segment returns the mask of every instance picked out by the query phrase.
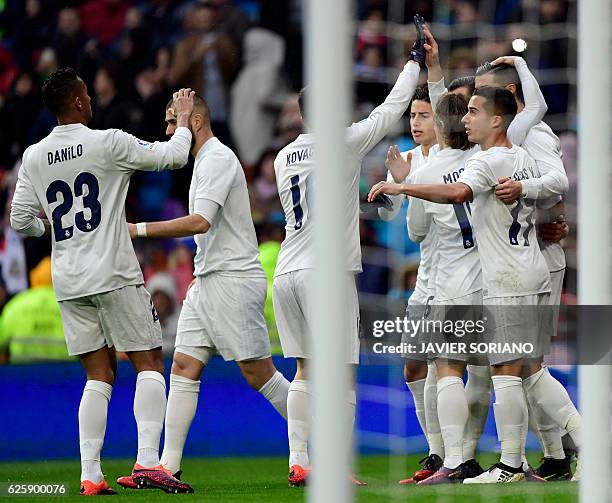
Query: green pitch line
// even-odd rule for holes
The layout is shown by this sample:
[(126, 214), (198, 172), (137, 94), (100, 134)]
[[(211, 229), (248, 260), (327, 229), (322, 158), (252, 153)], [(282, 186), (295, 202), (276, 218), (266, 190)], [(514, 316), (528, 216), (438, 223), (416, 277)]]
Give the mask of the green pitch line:
[[(117, 490), (120, 495), (110, 499), (117, 502), (125, 501), (160, 502), (181, 500), (234, 503), (247, 501), (257, 503), (305, 502), (304, 489), (288, 487), (286, 480), (287, 467), (285, 458), (194, 458), (185, 460), (183, 467), (183, 479), (194, 487), (195, 495), (168, 495), (158, 490), (124, 490), (115, 483), (116, 477), (129, 473), (133, 460), (106, 460), (103, 464), (103, 469), (111, 486)], [(360, 479), (368, 483), (367, 487), (356, 488), (355, 494), (357, 502), (405, 502), (411, 500), (429, 503), (572, 503), (578, 501), (577, 484), (568, 482), (552, 483), (523, 483), (489, 486), (468, 486), (456, 485), (429, 487), (397, 486), (397, 480), (406, 476), (406, 467), (417, 468), (419, 456), (398, 457), (378, 456), (362, 456), (359, 460), (358, 474)], [(69, 496), (54, 498), (0, 497), (0, 501), (24, 502), (29, 501), (55, 501), (59, 503), (84, 500), (78, 495), (80, 467), (79, 462), (50, 461), (26, 463), (0, 463), (0, 485), (5, 487), (7, 482), (16, 483), (64, 483), (69, 485)], [(498, 459), (496, 454), (485, 454), (480, 457), (481, 464), (487, 467)], [(535, 464), (538, 460), (534, 457), (530, 460)]]

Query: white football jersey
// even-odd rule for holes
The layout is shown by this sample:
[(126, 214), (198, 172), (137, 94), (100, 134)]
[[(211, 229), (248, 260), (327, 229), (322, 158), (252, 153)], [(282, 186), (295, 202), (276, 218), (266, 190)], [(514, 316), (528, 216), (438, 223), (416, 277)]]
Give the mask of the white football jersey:
[[(563, 163), (560, 143), (559, 139), (545, 122), (541, 122), (530, 129), (522, 145), (527, 152), (536, 162), (541, 175), (540, 179), (525, 181), (523, 185), (527, 198), (537, 198), (536, 206), (538, 222), (548, 222), (552, 221), (547, 212), (560, 201), (568, 189), (568, 182)], [(539, 244), (551, 272), (562, 270), (566, 267), (566, 263), (564, 251), (559, 243), (546, 243), (540, 239)]]
[[(410, 235), (417, 239), (430, 235), (434, 231), (436, 235), (435, 249), (430, 251), (437, 256), (435, 277), (430, 280), (430, 291), (432, 291), (437, 303), (465, 296), (482, 289), (481, 267), (476, 244), (476, 239), (471, 220), (471, 206), (469, 202), (461, 204), (439, 204), (416, 198), (411, 198), (408, 215), (408, 227)], [(425, 168), (416, 172), (410, 183), (417, 184), (439, 184), (456, 182), (465, 168), (466, 161), (474, 154), (474, 149), (464, 151), (455, 149), (444, 149), (439, 151), (433, 159), (428, 162)]]
[(251, 213), (246, 179), (241, 165), (234, 152), (215, 137), (206, 142), (197, 153), (189, 193), (189, 212), (193, 214), (198, 206), (199, 201), (208, 200), (217, 203), (220, 207), (208, 232), (194, 236), (197, 247), (194, 263), (196, 276), (202, 276), (212, 272), (230, 272), (234, 275), (245, 276), (266, 276), (259, 260), (259, 250)]
[[(315, 143), (314, 134), (300, 134), (298, 138), (280, 151), (274, 162), (278, 191), (285, 215), (286, 223), (286, 235), (281, 247), (275, 271), (275, 277), (292, 271), (312, 268), (314, 259), (312, 222), (317, 210), (312, 208), (313, 192), (312, 180), (315, 167), (314, 151)], [(409, 62), (405, 66), (392, 90), (384, 102), (373, 110), (367, 118), (346, 128), (346, 165), (336, 168), (348, 170), (346, 186), (340, 188), (337, 197), (344, 204), (343, 215), (345, 219), (343, 239), (346, 245), (346, 271), (361, 272), (361, 255), (359, 229), (359, 179), (362, 159), (388, 132), (393, 125), (401, 118), (408, 106), (416, 87), (419, 75), (419, 65)]]
[(66, 300), (109, 291), (131, 285), (144, 284), (143, 276), (130, 239), (125, 214), (125, 204), (130, 178), (134, 170), (158, 170), (183, 167), (187, 162), (191, 143), (191, 133), (188, 128), (180, 127), (169, 142), (147, 143), (118, 129), (92, 130), (81, 124), (56, 126), (48, 136), (25, 151), (11, 208), (11, 224), (18, 229), (27, 227), (42, 209), (52, 225), (52, 267), (53, 283), (58, 300)]
[(495, 187), (500, 177), (509, 177), (517, 181), (540, 177), (538, 166), (522, 147), (514, 145), (510, 148), (504, 147), (493, 147), (485, 151), (477, 152), (467, 162), (464, 170), (457, 181), (467, 184), (473, 191), (472, 222), (478, 239), (479, 253), (483, 278), (483, 298), (521, 296), (550, 292), (550, 285), (548, 268), (538, 245), (535, 224), (535, 200), (521, 198), (509, 205), (502, 203), (495, 195)]
[[(417, 274), (417, 278), (414, 291), (410, 297), (409, 302), (419, 304), (426, 304), (428, 296), (433, 294), (433, 284), (436, 273), (437, 265), (437, 258), (435, 252), (437, 240), (437, 229), (432, 226), (420, 242), (420, 260)], [(428, 170), (429, 162), (435, 157), (439, 145), (435, 145), (430, 148), (428, 156), (424, 156), (420, 145), (409, 152), (412, 152), (411, 173), (406, 180), (415, 183), (414, 179), (421, 170)], [(410, 207), (417, 198), (409, 198), (409, 210), (406, 216), (406, 224), (410, 236), (409, 221)], [(401, 153), (406, 157), (408, 152)]]

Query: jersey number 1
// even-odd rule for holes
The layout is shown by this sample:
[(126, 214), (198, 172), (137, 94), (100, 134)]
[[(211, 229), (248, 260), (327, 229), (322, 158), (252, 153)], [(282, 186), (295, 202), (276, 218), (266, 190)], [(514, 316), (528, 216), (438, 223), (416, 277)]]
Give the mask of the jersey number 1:
[[(52, 211), (52, 225), (56, 243), (73, 237), (74, 230), (72, 225), (66, 227), (62, 227), (62, 217), (68, 214), (73, 207), (74, 196), (83, 197), (83, 206), (90, 210), (91, 217), (87, 219), (83, 211), (77, 212), (74, 216), (75, 224), (78, 229), (83, 232), (90, 232), (94, 230), (99, 226), (101, 219), (101, 206), (98, 200), (99, 192), (99, 184), (97, 178), (92, 174), (88, 172), (82, 172), (76, 178), (74, 184), (74, 195), (69, 185), (64, 180), (57, 180), (52, 182), (47, 189), (46, 194), (48, 204), (52, 204), (58, 201), (58, 194), (62, 195), (62, 202)], [(87, 188), (86, 194), (83, 193), (86, 186)]]

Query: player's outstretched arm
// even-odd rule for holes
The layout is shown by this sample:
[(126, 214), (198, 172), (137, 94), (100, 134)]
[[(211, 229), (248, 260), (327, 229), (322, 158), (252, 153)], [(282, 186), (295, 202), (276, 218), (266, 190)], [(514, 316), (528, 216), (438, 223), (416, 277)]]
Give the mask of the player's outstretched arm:
[(520, 145), (524, 142), (527, 135), (532, 127), (539, 123), (543, 118), (547, 111), (547, 105), (538, 83), (534, 76), (530, 71), (525, 60), (517, 56), (503, 56), (492, 61), (491, 65), (507, 64), (515, 67), (519, 76), (521, 83), (525, 105), (522, 111), (518, 113), (510, 125), (507, 133), (508, 137), (513, 144)]
[(151, 222), (143, 222), (136, 224), (128, 223), (128, 228), (131, 238), (143, 237), (154, 238), (177, 238), (206, 233), (210, 227), (210, 223), (199, 214), (192, 214), (187, 216), (165, 221)]
[(472, 199), (472, 189), (467, 185), (460, 182), (448, 184), (393, 184), (386, 182), (380, 182), (372, 187), (368, 195), (368, 200), (372, 202), (379, 194), (394, 195), (403, 194), (437, 203), (448, 204), (462, 203)]
[(173, 95), (173, 105), (177, 119), (177, 128), (170, 141), (149, 143), (120, 130), (109, 130), (109, 146), (108, 150), (113, 165), (126, 170), (136, 170), (155, 171), (167, 169), (176, 169), (181, 168), (187, 163), (191, 146), (192, 133), (189, 128), (191, 115), (194, 105), (193, 98), (195, 93), (189, 89), (182, 89)]
[(374, 109), (367, 118), (350, 126), (347, 130), (347, 141), (351, 148), (357, 150), (362, 157), (366, 154), (388, 133), (391, 128), (404, 114), (411, 100), (417, 85), (421, 66), (424, 62), (425, 58), (423, 25), (424, 21), (422, 17), (417, 14), (415, 18), (415, 25), (417, 29), (417, 39), (410, 52), (410, 60), (406, 63), (393, 88), (383, 103)]

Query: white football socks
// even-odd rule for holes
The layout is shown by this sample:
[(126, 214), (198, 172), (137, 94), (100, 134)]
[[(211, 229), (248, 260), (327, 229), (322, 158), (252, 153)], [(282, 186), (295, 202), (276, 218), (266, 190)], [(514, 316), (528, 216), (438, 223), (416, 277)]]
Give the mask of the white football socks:
[(501, 443), (501, 462), (514, 468), (520, 467), (522, 463), (523, 448), (527, 433), (527, 408), (525, 396), (522, 387), (522, 379), (519, 377), (504, 375), (492, 376), (496, 399), (494, 406), (494, 413), (497, 427), (498, 437)]
[(468, 377), (465, 389), (468, 404), (469, 416), (466, 426), (463, 455), (465, 460), (475, 459), (475, 452), (479, 441), (484, 429), (491, 401), (492, 385), (490, 367), (486, 366), (467, 365)]
[(308, 453), (308, 442), (310, 431), (310, 396), (308, 390), (308, 382), (305, 380), (295, 380), (290, 383), (287, 400), (287, 410), (288, 436), (290, 453), (289, 458), (289, 466), (298, 465), (302, 467), (308, 467), (310, 464)]
[[(581, 417), (571, 400), (565, 388), (554, 378), (550, 374), (547, 368), (543, 368), (524, 380), (525, 391), (533, 409), (535, 418), (539, 425), (540, 419), (545, 424), (551, 420), (568, 433), (578, 448), (580, 447), (580, 431)], [(542, 433), (542, 427), (539, 432)], [(549, 419), (545, 419), (547, 415)]]
[(200, 386), (200, 382), (178, 375), (170, 374), (170, 388), (166, 410), (165, 425), (165, 436), (164, 447), (160, 463), (174, 474), (180, 470), (183, 451), (187, 435), (196, 412)]
[(427, 432), (425, 412), (424, 393), (426, 379), (423, 379), (410, 382), (405, 382), (412, 395), (417, 419), (426, 439), (427, 437)]
[(266, 398), (283, 418), (287, 419), (287, 402), (290, 385), (289, 381), (278, 371), (276, 371), (269, 381), (261, 387), (258, 391), (260, 393)]
[(456, 468), (464, 461), (463, 456), (463, 446), (465, 429), (469, 414), (468, 407), (468, 403), (463, 381), (460, 377), (451, 376), (438, 379), (437, 385), (438, 395), (438, 412), (439, 422), (444, 443), (444, 467), (452, 469)]
[(100, 461), (100, 454), (103, 444), (106, 426), (108, 405), (112, 394), (112, 385), (101, 381), (93, 380), (88, 380), (85, 385), (78, 412), (80, 449), (82, 471), (81, 476), (81, 481), (88, 480), (96, 484), (101, 482), (104, 477), (102, 473)]
[(435, 363), (429, 363), (427, 375), (425, 380), (424, 395), (424, 404), (426, 424), (427, 438), (429, 446), (429, 455), (435, 454), (444, 459), (444, 444), (441, 433), (440, 424), (438, 416), (437, 393), (437, 386), (436, 367)]
[(138, 373), (134, 401), (134, 415), (136, 420), (138, 433), (138, 453), (136, 463), (148, 469), (159, 465), (159, 447), (166, 407), (166, 383), (163, 375), (156, 371), (143, 371)]

